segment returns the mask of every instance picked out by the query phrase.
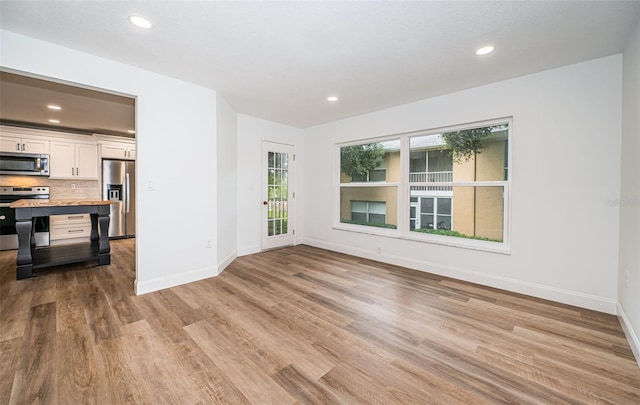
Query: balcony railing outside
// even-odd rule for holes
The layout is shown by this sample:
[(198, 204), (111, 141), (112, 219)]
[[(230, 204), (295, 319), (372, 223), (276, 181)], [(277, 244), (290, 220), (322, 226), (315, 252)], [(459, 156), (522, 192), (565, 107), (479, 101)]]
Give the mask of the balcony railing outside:
[[(412, 183), (419, 183), (442, 182), (453, 182), (453, 171), (446, 171), (444, 172), (416, 172), (410, 173), (410, 177), (409, 181)], [(413, 190), (446, 191), (452, 190), (452, 186), (411, 186), (412, 191)]]

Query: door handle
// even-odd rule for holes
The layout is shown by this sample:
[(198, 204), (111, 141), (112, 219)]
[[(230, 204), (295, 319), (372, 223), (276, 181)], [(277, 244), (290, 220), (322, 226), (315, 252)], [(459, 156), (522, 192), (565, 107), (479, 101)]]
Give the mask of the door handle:
[(263, 205), (268, 205), (268, 202), (267, 201), (263, 201)]
[(126, 173), (126, 212), (129, 213), (130, 211), (130, 182), (129, 173)]
[(0, 215), (0, 220), (5, 220), (6, 218), (6, 216), (4, 215)]

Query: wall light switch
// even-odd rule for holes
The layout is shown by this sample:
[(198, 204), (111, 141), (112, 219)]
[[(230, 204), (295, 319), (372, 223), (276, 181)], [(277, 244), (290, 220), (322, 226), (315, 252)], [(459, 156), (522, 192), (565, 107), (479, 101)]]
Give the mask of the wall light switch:
[(150, 191), (155, 191), (155, 185), (154, 181), (149, 180), (147, 184), (147, 190)]

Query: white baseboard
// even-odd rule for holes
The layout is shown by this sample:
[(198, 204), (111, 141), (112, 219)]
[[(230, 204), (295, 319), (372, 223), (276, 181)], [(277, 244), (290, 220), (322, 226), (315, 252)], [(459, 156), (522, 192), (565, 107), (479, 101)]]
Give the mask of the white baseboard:
[(141, 282), (136, 279), (135, 286), (136, 295), (140, 295), (180, 285), (216, 276), (218, 275), (218, 270), (217, 266), (212, 266), (189, 272), (168, 276), (167, 276)]
[(618, 318), (621, 324), (626, 337), (637, 362), (637, 363), (640, 368), (640, 341), (624, 311), (623, 307), (618, 302), (617, 307), (617, 312)]
[(259, 253), (261, 250), (260, 246), (256, 245), (257, 246), (250, 246), (238, 249), (237, 254), (238, 257), (256, 253)]
[(526, 295), (611, 314), (616, 314), (617, 308), (617, 302), (611, 299), (557, 288), (510, 278), (488, 275), (483, 273), (450, 266), (445, 266), (440, 264), (387, 254), (376, 254), (370, 251), (313, 239), (305, 238), (304, 243), (311, 246), (339, 252), (378, 261), (457, 279)]
[(229, 265), (238, 257), (237, 251), (233, 251), (226, 257), (220, 262), (218, 264), (218, 274), (222, 273), (226, 268)]

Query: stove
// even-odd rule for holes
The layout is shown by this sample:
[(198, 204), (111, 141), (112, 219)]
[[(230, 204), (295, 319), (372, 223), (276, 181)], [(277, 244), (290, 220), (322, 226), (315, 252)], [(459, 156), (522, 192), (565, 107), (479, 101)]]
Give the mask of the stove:
[[(15, 210), (8, 206), (13, 202), (22, 199), (49, 199), (50, 195), (48, 186), (34, 186), (20, 187), (0, 186), (0, 250), (18, 249), (18, 241), (16, 229)], [(36, 247), (49, 246), (49, 217), (39, 217), (34, 219), (34, 226)]]

